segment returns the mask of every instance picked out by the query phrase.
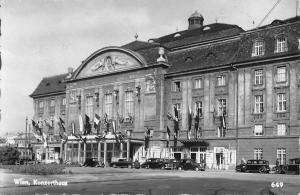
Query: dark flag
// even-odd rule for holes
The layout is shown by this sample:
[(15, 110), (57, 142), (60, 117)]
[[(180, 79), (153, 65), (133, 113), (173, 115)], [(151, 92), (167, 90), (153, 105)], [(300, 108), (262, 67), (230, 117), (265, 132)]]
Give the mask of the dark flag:
[(146, 151), (149, 147), (150, 137), (150, 129), (148, 128), (146, 128), (145, 135), (145, 149)]
[(197, 106), (196, 110), (195, 123), (195, 137), (197, 140), (198, 136), (199, 127), (200, 115), (200, 110)]
[(177, 136), (178, 135), (174, 134), (174, 147), (177, 147)]
[(36, 122), (32, 120), (33, 134), (36, 138), (38, 140), (42, 140), (42, 134), (41, 130)]
[(58, 124), (60, 128), (60, 132), (61, 130), (64, 134), (66, 131), (64, 125), (65, 123), (60, 116), (59, 119)]
[(174, 106), (174, 112), (175, 116), (174, 121), (174, 132), (177, 136), (178, 135), (179, 125), (179, 118), (178, 114), (179, 116), (178, 111), (176, 106)]
[(100, 116), (97, 114), (95, 114), (94, 121), (94, 128), (96, 129), (97, 133), (97, 135), (99, 135), (100, 121)]
[(85, 134), (90, 134), (91, 132), (91, 127), (90, 120), (89, 116), (85, 115), (85, 133), (83, 134), (87, 135)]
[(113, 132), (112, 132), (114, 135), (117, 143), (119, 143), (120, 142), (118, 138), (118, 136), (116, 130), (116, 120), (112, 120), (112, 124)]
[(226, 125), (225, 118), (225, 112), (224, 110), (221, 117), (220, 115), (220, 119), (221, 129), (222, 130), (221, 133), (222, 135), (220, 136), (224, 136), (225, 134)]
[(190, 139), (190, 133), (192, 125), (192, 113), (189, 105), (188, 110), (188, 127), (187, 138)]
[(104, 122), (105, 129), (105, 133), (106, 135), (109, 131), (109, 123), (108, 116), (105, 112), (104, 116), (104, 120), (103, 118)]
[(169, 147), (170, 135), (170, 130), (168, 126), (167, 127), (167, 149)]

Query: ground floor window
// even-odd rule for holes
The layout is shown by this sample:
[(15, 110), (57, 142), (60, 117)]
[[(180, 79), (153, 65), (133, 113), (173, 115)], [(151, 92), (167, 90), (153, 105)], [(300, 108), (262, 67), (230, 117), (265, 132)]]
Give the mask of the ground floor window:
[(259, 160), (263, 159), (263, 149), (261, 148), (255, 148), (254, 151), (254, 159)]
[(286, 149), (284, 148), (278, 148), (277, 151), (277, 159), (280, 165), (286, 164)]

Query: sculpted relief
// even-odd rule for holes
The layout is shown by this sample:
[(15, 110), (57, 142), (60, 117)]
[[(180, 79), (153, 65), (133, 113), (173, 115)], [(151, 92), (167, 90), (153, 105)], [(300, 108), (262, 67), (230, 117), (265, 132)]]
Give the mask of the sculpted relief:
[(83, 70), (81, 71), (80, 76), (87, 76), (97, 74), (103, 74), (116, 71), (121, 71), (141, 66), (140, 65), (140, 64), (137, 60), (130, 56), (124, 53), (118, 52), (108, 52), (98, 56), (89, 62)]

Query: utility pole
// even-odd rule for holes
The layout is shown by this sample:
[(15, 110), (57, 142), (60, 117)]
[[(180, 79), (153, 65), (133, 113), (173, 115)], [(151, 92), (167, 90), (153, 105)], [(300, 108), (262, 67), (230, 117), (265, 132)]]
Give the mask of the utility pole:
[[(25, 152), (27, 158), (27, 132), (28, 122), (28, 118), (26, 115), (26, 120), (25, 133), (25, 150), (26, 154)], [(26, 157), (26, 163), (28, 161)]]

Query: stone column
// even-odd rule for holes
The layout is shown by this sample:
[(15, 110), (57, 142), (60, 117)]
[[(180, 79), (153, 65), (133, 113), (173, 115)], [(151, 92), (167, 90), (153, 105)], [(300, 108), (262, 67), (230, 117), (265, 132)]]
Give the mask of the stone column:
[(78, 143), (78, 161), (77, 159), (78, 163), (82, 163), (80, 162), (81, 150), (81, 144), (79, 140)]
[(128, 140), (127, 143), (127, 160), (129, 160), (130, 156), (130, 140)]
[(87, 161), (86, 160), (86, 143), (84, 143), (84, 151), (83, 162)]
[(106, 167), (107, 165), (107, 161), (106, 163), (107, 159), (107, 144), (105, 140), (104, 143), (104, 161)]
[(98, 145), (98, 161), (100, 161), (101, 157), (101, 142), (99, 140)]
[(120, 153), (120, 158), (123, 158), (123, 143), (120, 143), (120, 149), (121, 155)]

